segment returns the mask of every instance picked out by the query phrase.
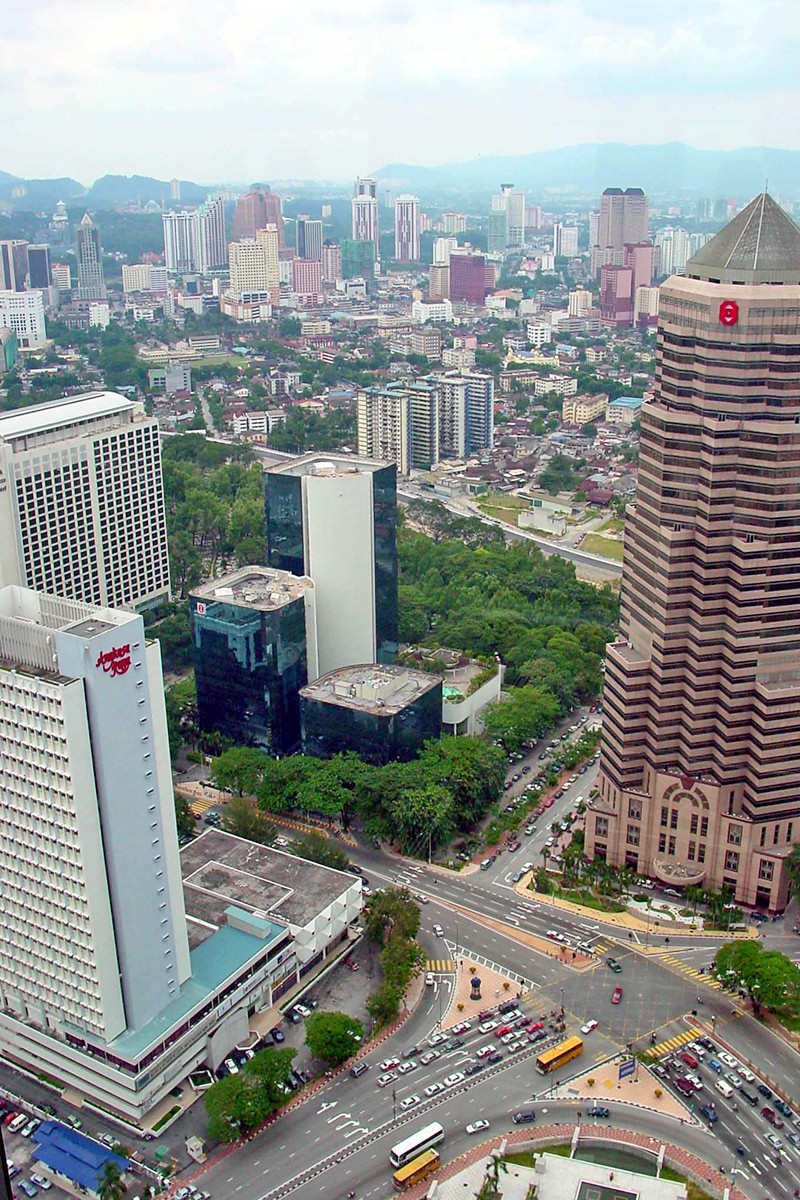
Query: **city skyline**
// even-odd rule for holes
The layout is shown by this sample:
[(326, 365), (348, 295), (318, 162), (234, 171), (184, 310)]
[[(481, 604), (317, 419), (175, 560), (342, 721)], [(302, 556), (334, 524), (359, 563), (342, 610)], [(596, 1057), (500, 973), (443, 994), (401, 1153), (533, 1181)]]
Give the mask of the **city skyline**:
[[(478, 0), (459, 7), (459, 53), (434, 72), (423, 67), (425, 51), (446, 43), (457, 10), (451, 0), (397, 12), (381, 0), (328, 8), (316, 0), (305, 0), (286, 13), (278, 29), (268, 12), (248, 0), (237, 0), (225, 13), (180, 2), (164, 12), (146, 4), (134, 10), (98, 7), (87, 24), (85, 6), (40, 0), (8, 29), (2, 75), (6, 89), (17, 98), (15, 122), (7, 132), (5, 169), (37, 176), (44, 160), (53, 172), (88, 176), (127, 169), (208, 179), (341, 177), (391, 161), (452, 162), (482, 153), (514, 153), (520, 146), (543, 149), (595, 140), (688, 140), (700, 146), (798, 145), (791, 117), (797, 93), (792, 54), (800, 32), (800, 14), (784, 0), (772, 0), (769, 19), (756, 19), (740, 0), (696, 10), (685, 0), (659, 13), (617, 4), (612, 15), (598, 14), (583, 0), (527, 6)], [(82, 128), (80, 141), (65, 140), (48, 115), (56, 107)], [(151, 136), (167, 112), (173, 136), (162, 140)], [(544, 105), (549, 118), (531, 137), (531, 117)], [(207, 100), (201, 127), (193, 103), (199, 87)], [(411, 93), (402, 123), (391, 119)], [(514, 91), (515, 103), (509, 110), (506, 89)]]

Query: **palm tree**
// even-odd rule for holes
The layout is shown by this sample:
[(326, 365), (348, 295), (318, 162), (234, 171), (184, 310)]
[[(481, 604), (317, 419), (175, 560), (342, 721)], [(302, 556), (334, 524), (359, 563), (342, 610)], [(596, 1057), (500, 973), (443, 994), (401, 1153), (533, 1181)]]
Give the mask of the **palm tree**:
[(105, 1163), (98, 1182), (97, 1193), (99, 1200), (121, 1200), (127, 1190), (118, 1165), (113, 1159), (108, 1159)]

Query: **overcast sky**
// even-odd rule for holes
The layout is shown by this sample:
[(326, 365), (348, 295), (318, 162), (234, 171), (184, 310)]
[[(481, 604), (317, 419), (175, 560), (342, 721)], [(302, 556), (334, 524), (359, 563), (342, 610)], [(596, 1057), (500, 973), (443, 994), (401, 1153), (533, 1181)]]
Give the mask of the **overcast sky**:
[(433, 165), (499, 153), (521, 153), (589, 141), (665, 142), (677, 139), (707, 149), (763, 144), (798, 149), (798, 51), (800, 11), (798, 0), (337, 0), (33, 0), (13, 6), (6, 0), (0, 46), (0, 168), (25, 177), (70, 175), (87, 184), (106, 172), (187, 178), (207, 182), (300, 177), (346, 179), (395, 161)]

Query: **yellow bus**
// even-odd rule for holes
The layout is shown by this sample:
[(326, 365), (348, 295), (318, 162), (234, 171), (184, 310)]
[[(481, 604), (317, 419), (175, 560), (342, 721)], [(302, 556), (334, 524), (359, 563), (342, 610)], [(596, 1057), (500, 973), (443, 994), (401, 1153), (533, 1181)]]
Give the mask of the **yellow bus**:
[(436, 1150), (430, 1149), (395, 1172), (393, 1176), (393, 1182), (396, 1190), (404, 1190), (424, 1179), (437, 1170), (440, 1165), (440, 1155)]
[(536, 1059), (536, 1068), (542, 1075), (557, 1069), (582, 1053), (583, 1049), (583, 1042), (580, 1037), (572, 1036), (556, 1046), (541, 1053)]

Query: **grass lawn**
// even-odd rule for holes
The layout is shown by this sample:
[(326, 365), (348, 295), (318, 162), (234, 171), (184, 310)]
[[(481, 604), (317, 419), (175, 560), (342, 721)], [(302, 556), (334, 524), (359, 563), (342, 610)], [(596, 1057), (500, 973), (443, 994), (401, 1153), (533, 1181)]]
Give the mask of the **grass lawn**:
[(623, 554), (623, 546), (622, 542), (612, 540), (596, 533), (589, 533), (583, 540), (579, 549), (611, 559), (622, 562)]
[(624, 527), (624, 520), (614, 517), (605, 522), (599, 529), (598, 532), (603, 533), (618, 533), (622, 531)]
[(509, 524), (514, 527), (517, 527), (517, 509), (501, 507), (484, 503), (480, 503), (478, 507), (485, 514)]
[(522, 509), (530, 509), (530, 500), (511, 493), (495, 492), (488, 492), (484, 498), (486, 502), (493, 506), (505, 508)]

